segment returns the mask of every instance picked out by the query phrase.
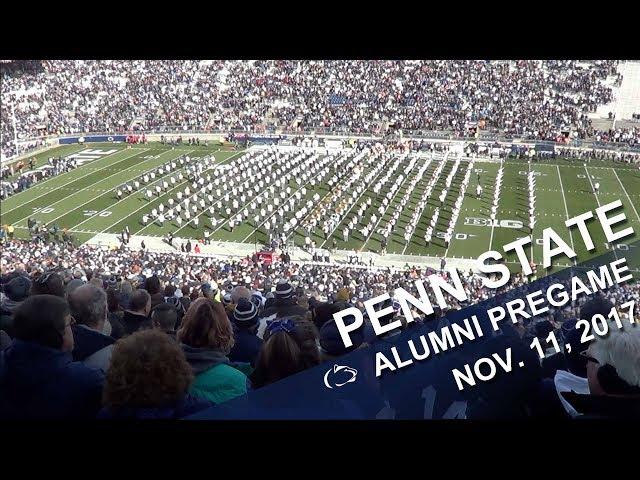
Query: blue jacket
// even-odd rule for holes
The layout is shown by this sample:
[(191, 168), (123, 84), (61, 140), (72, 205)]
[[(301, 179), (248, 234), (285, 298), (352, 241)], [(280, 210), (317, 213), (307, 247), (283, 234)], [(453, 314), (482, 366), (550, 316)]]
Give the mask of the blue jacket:
[(128, 407), (115, 410), (106, 407), (101, 410), (98, 415), (98, 419), (115, 419), (119, 420), (128, 419), (132, 420), (135, 419), (141, 420), (150, 419), (180, 419), (196, 413), (213, 406), (214, 404), (207, 400), (196, 398), (187, 393), (183, 398), (174, 405), (159, 407), (150, 407), (144, 408)]
[(262, 346), (263, 341), (254, 334), (243, 328), (234, 328), (235, 344), (229, 354), (229, 359), (233, 362), (242, 362), (249, 363), (254, 367), (259, 352)]
[(94, 418), (100, 408), (104, 377), (102, 371), (87, 367), (81, 363), (72, 361), (71, 353), (48, 348), (34, 343), (14, 339), (12, 345), (0, 354), (0, 419), (63, 419)]

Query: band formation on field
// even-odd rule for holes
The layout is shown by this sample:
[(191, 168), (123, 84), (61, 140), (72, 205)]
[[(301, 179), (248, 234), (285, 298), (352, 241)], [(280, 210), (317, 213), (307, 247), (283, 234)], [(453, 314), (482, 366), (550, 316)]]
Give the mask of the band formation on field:
[[(36, 156), (36, 166), (46, 164), (49, 157), (73, 158), (78, 167), (37, 183), (1, 202), (1, 224), (13, 226), (17, 238), (29, 238), (32, 222), (65, 230), (80, 244), (102, 234), (120, 234), (126, 229), (131, 236), (174, 237), (261, 245), (276, 242), (286, 248), (339, 250), (422, 257), (467, 259), (532, 233), (531, 261), (536, 264), (542, 261), (541, 243), (542, 231), (549, 226), (567, 237), (563, 239), (573, 248), (573, 236), (563, 225), (572, 216), (621, 198), (625, 213), (634, 230), (640, 230), (640, 172), (634, 166), (563, 158), (541, 161), (505, 160), (475, 155), (471, 158), (462, 151), (391, 153), (373, 150), (340, 149), (333, 151), (313, 148), (262, 146), (237, 151), (217, 145), (172, 147), (154, 143), (132, 146), (114, 143), (61, 146)], [(590, 230), (598, 250), (588, 253), (578, 242), (575, 246), (579, 259), (586, 259), (609, 250), (629, 250), (633, 241), (610, 246), (595, 224)]]

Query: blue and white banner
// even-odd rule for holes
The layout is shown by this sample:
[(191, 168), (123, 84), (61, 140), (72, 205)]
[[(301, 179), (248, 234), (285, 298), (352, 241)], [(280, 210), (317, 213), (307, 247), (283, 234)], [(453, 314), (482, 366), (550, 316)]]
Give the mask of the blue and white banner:
[[(534, 398), (542, 377), (542, 351), (554, 343), (541, 347), (514, 327), (512, 313), (526, 304), (534, 313), (543, 311), (541, 298), (549, 304), (539, 318), (546, 318), (555, 312), (562, 291), (566, 291), (569, 305), (575, 304), (574, 292), (578, 288), (586, 301), (605, 291), (618, 288), (618, 274), (628, 268), (627, 275), (636, 275), (640, 264), (638, 244), (632, 244), (624, 258), (617, 251), (613, 251), (584, 263), (509, 291), (467, 308), (451, 312), (439, 319), (416, 323), (398, 333), (371, 340), (368, 346), (232, 400), (195, 415), (189, 419), (475, 419), (518, 417), (530, 398)], [(569, 341), (561, 338), (560, 350), (571, 349)], [(616, 307), (624, 306), (624, 299)]]
[(91, 143), (104, 142), (125, 142), (127, 137), (124, 135), (95, 135), (91, 136), (79, 136), (60, 138), (59, 141), (60, 144)]

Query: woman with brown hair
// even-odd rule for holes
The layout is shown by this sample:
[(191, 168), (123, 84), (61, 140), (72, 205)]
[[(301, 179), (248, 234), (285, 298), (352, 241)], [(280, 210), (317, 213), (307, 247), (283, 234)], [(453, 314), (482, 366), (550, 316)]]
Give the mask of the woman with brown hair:
[(253, 388), (259, 388), (318, 365), (320, 361), (320, 355), (318, 347), (318, 332), (313, 322), (298, 316), (268, 321), (264, 337), (264, 342), (256, 363), (256, 367), (250, 378)]
[(157, 330), (142, 330), (118, 341), (114, 347), (103, 393), (103, 408), (99, 414), (98, 418), (133, 419), (173, 419), (185, 417), (211, 406), (211, 402), (190, 396), (188, 390), (193, 380), (193, 374), (180, 348), (164, 334)]
[(234, 338), (232, 326), (221, 303), (212, 301), (204, 297), (200, 297), (191, 303), (182, 320), (182, 324), (177, 333), (177, 337), (195, 376), (195, 380), (190, 390), (193, 395), (218, 403), (226, 401), (246, 393), (247, 389), (247, 380), (245, 374), (231, 365), (227, 356), (234, 344)]

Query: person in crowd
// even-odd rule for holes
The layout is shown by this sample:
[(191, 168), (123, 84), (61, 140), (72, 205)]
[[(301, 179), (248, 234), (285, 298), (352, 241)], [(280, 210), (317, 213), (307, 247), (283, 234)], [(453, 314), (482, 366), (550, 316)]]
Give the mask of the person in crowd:
[(640, 329), (627, 323), (620, 329), (613, 321), (609, 319), (609, 335), (596, 337), (584, 353), (587, 364), (588, 393), (579, 393), (575, 391), (565, 391), (560, 394), (580, 415), (595, 418), (613, 418), (640, 419)]
[(107, 320), (111, 326), (111, 332), (110, 336), (114, 339), (117, 340), (125, 335), (125, 328), (123, 322), (123, 311), (119, 301), (119, 295), (114, 287), (108, 287), (106, 290), (108, 314)]
[(136, 331), (153, 327), (148, 317), (151, 310), (151, 297), (147, 291), (142, 289), (138, 289), (134, 291), (130, 301), (129, 309), (125, 310), (123, 315), (122, 322), (125, 329), (125, 333), (128, 335)]
[(0, 304), (0, 329), (4, 330), (10, 337), (14, 337), (13, 326), (13, 313), (18, 306), (28, 297), (30, 292), (32, 283), (25, 275), (15, 275), (4, 287), (4, 294)]
[(191, 368), (179, 346), (166, 335), (158, 330), (145, 330), (136, 332), (118, 342), (114, 348), (109, 369), (106, 376), (102, 398), (103, 408), (98, 415), (98, 419), (180, 419), (212, 406), (210, 401), (194, 397), (188, 393), (194, 377)]
[(157, 275), (154, 275), (146, 279), (145, 284), (145, 288), (151, 297), (151, 309), (164, 301), (164, 296), (162, 290), (161, 283)]
[(76, 289), (86, 283), (83, 280), (79, 279), (72, 279), (66, 284), (65, 293), (65, 298), (68, 298), (71, 293)]
[(364, 340), (364, 326), (350, 334), (353, 345), (349, 347), (345, 347), (334, 319), (330, 320), (323, 324), (319, 332), (319, 339), (322, 361), (327, 361), (332, 360), (347, 354), (365, 345)]
[(165, 333), (174, 340), (176, 340), (176, 327), (178, 320), (178, 314), (175, 306), (171, 304), (163, 302), (154, 307), (151, 312), (151, 320), (153, 324), (153, 327)]
[(332, 302), (324, 302), (315, 305), (311, 310), (311, 319), (315, 325), (318, 330), (321, 330), (325, 323), (326, 323), (333, 319), (333, 315), (343, 309), (341, 304)]
[(7, 333), (3, 330), (0, 330), (0, 351), (2, 351), (9, 347), (11, 344), (11, 339)]
[(130, 281), (123, 280), (120, 284), (118, 295), (118, 301), (121, 309), (125, 310), (129, 308), (129, 303), (133, 294), (133, 287)]
[(240, 299), (243, 298), (247, 300), (251, 300), (251, 291), (246, 287), (241, 285), (233, 288), (231, 292), (231, 302), (236, 305), (237, 305)]
[(298, 305), (295, 297), (293, 288), (290, 283), (285, 281), (277, 284), (275, 291), (275, 298), (272, 304), (268, 308), (265, 304), (265, 309), (262, 314), (260, 321), (260, 326), (257, 334), (262, 338), (265, 330), (267, 321), (270, 319), (297, 316), (305, 317), (308, 310)]
[(484, 382), (469, 390), (461, 392), (461, 399), (467, 401), (466, 418), (473, 420), (482, 420), (493, 419), (510, 420), (527, 418), (530, 414), (536, 401), (536, 394), (539, 389), (542, 378), (542, 373), (539, 358), (518, 335), (518, 333), (501, 335), (487, 339), (478, 347), (479, 351), (472, 355), (474, 360), (488, 355), (494, 352), (511, 350), (513, 364), (518, 365), (522, 362), (524, 366), (514, 370), (507, 375), (499, 375), (490, 382)]
[(218, 286), (216, 282), (205, 282), (201, 287), (202, 295), (207, 298), (213, 301), (220, 301), (220, 296)]
[(312, 322), (301, 317), (286, 317), (269, 321), (265, 332), (264, 341), (258, 357), (254, 371), (250, 376), (252, 388), (257, 389), (278, 381), (292, 375), (313, 367), (320, 363), (320, 353), (318, 347), (318, 331)]
[(179, 289), (181, 293), (179, 297), (180, 303), (182, 304), (182, 308), (185, 313), (188, 309), (191, 303), (189, 287), (185, 284)]
[[(584, 354), (591, 342), (582, 342), (583, 330), (576, 328), (578, 319), (571, 319), (563, 322), (560, 330), (562, 343), (565, 347), (561, 353), (546, 357), (542, 362), (543, 373), (545, 377), (541, 383), (535, 414), (540, 417), (560, 419), (579, 416), (579, 412), (563, 397), (563, 392), (573, 392), (585, 394), (589, 391), (587, 376), (588, 363)], [(595, 314), (601, 314), (606, 318), (614, 304), (605, 297), (598, 295), (581, 305), (579, 312), (579, 318), (591, 320)], [(565, 346), (570, 344), (570, 349)]]
[(50, 295), (36, 295), (28, 298), (14, 312), (14, 338), (11, 346), (0, 353), (0, 419), (62, 419), (95, 418), (100, 406), (104, 376), (100, 369), (94, 369), (72, 359), (74, 344), (72, 325), (73, 320), (66, 302), (61, 297)]
[(233, 312), (234, 344), (229, 354), (230, 361), (249, 363), (254, 367), (263, 342), (256, 334), (258, 325), (258, 309), (254, 303), (244, 298), (240, 298)]
[(105, 372), (108, 367), (115, 341), (111, 336), (105, 334), (105, 325), (108, 325), (107, 315), (108, 317), (107, 296), (104, 290), (91, 284), (86, 284), (77, 288), (69, 297), (68, 302), (71, 314), (76, 323), (72, 327), (74, 338), (74, 348), (72, 352), (73, 360), (82, 362), (89, 367), (98, 368)]
[(34, 279), (31, 289), (31, 295), (49, 294), (58, 296), (66, 299), (64, 282), (61, 276), (55, 272), (45, 272)]
[(244, 373), (230, 365), (228, 355), (234, 344), (233, 329), (221, 303), (212, 301), (202, 296), (192, 302), (183, 319), (182, 324), (177, 333), (177, 337), (195, 376), (195, 380), (190, 390), (193, 395), (210, 400), (215, 403), (220, 403), (247, 393), (247, 380)]

